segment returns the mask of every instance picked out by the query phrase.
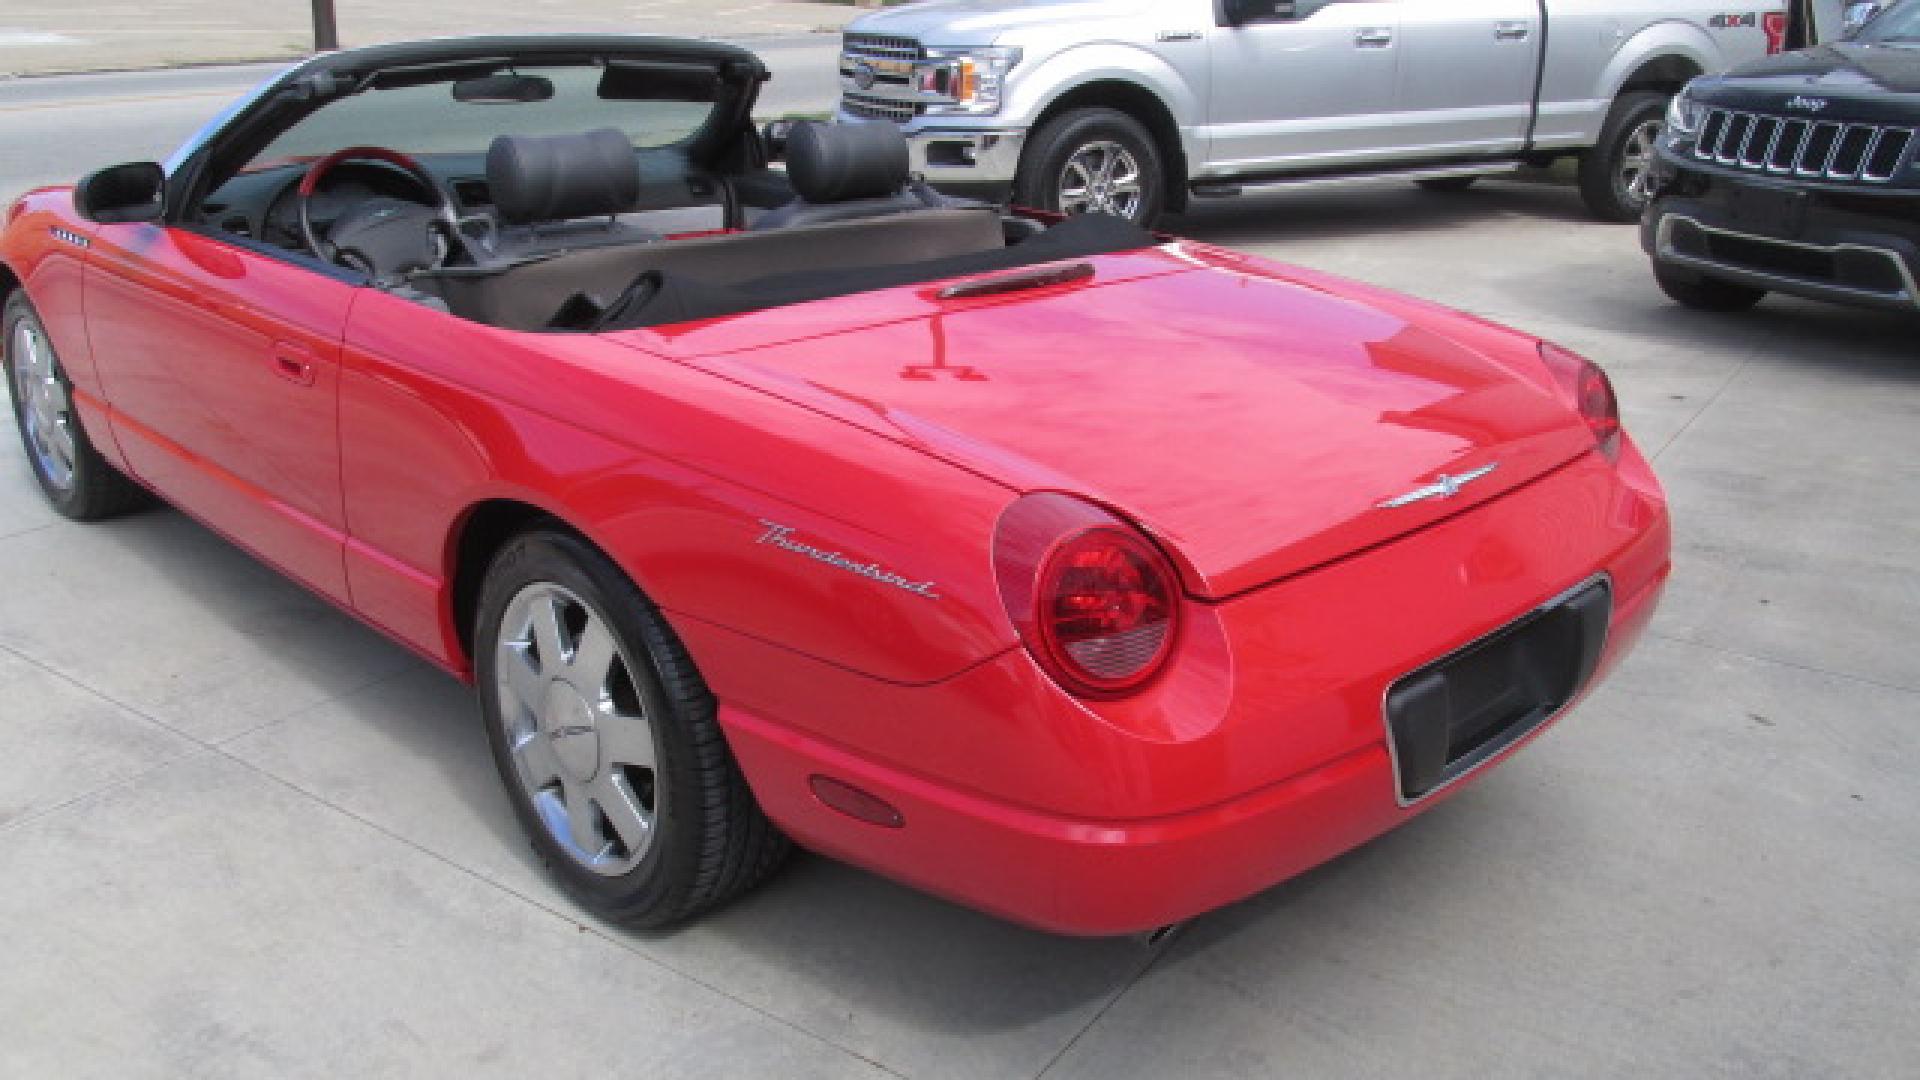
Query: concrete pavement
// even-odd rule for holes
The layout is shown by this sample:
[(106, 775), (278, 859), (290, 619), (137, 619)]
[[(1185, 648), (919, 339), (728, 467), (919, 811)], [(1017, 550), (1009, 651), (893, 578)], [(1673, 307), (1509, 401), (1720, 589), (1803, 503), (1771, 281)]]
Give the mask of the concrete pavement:
[[(8, 0), (0, 9), (0, 77), (292, 58), (307, 54), (313, 47), (311, 6), (301, 0), (249, 5), (210, 0)], [(862, 12), (852, 6), (799, 0), (406, 0), (335, 0), (340, 43), (346, 47), (413, 38), (476, 33), (610, 31), (708, 37), (759, 38), (833, 32)], [(0, 105), (4, 105), (9, 89), (0, 83)]]
[[(1504, 768), (1415, 824), (1289, 884), (1196, 923), (1162, 948), (1036, 936), (819, 858), (801, 857), (766, 888), (713, 918), (666, 936), (629, 936), (584, 920), (534, 867), (500, 790), (467, 692), (171, 510), (79, 527), (44, 509), (10, 435), (0, 454), (0, 1076), (898, 1076), (919, 1078), (1312, 1077), (1910, 1077), (1920, 1015), (1920, 788), (1920, 403), (1917, 320), (1773, 298), (1750, 316), (1712, 317), (1671, 308), (1652, 286), (1631, 229), (1592, 223), (1564, 185), (1499, 182), (1448, 197), (1390, 185), (1205, 204), (1175, 229), (1450, 303), (1556, 339), (1605, 362), (1675, 502), (1678, 572), (1643, 648), (1596, 697)], [(65, 137), (104, 161), (143, 155), (145, 131), (91, 126), (120, 88), (80, 79), (69, 106), (50, 82), (39, 112), (0, 110), (0, 141)], [(177, 122), (218, 105), (211, 92), (177, 100)], [(139, 84), (144, 93), (197, 93), (180, 82)]]

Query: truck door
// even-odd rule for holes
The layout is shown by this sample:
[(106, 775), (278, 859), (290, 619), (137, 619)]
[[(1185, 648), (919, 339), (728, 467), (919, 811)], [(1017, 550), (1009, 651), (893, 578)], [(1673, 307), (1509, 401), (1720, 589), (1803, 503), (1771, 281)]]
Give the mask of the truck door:
[(1520, 150), (1528, 139), (1544, 36), (1544, 21), (1539, 0), (1401, 0), (1401, 49), (1398, 96), (1403, 140), (1419, 157), (1433, 159), (1511, 154)]
[(1392, 138), (1383, 128), (1395, 110), (1400, 0), (1263, 0), (1240, 4), (1240, 24), (1219, 28), (1211, 34), (1212, 64), (1209, 117), (1210, 161), (1201, 173), (1239, 173), (1342, 168), (1390, 152)]

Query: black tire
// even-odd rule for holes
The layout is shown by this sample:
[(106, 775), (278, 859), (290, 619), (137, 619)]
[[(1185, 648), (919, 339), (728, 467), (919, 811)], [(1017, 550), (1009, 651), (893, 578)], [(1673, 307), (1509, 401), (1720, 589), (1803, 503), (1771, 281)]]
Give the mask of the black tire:
[(1166, 174), (1163, 154), (1148, 129), (1132, 116), (1112, 108), (1094, 107), (1071, 110), (1049, 120), (1033, 133), (1023, 153), (1014, 189), (1014, 203), (1040, 210), (1078, 212), (1063, 199), (1064, 179), (1071, 164), (1104, 145), (1118, 146), (1130, 155), (1138, 173), (1137, 199), (1131, 199), (1131, 211), (1119, 214), (1144, 227), (1151, 227), (1166, 206)]
[(1767, 290), (1715, 278), (1655, 260), (1652, 268), (1658, 286), (1675, 302), (1692, 309), (1716, 312), (1739, 312), (1751, 309), (1767, 296)]
[[(149, 505), (152, 497), (98, 454), (85, 429), (80, 414), (72, 408), (72, 385), (42, 322), (23, 289), (15, 289), (0, 311), (0, 373), (4, 376), (22, 446), (39, 487), (54, 510), (70, 520), (89, 521), (109, 518)], [(32, 336), (35, 352), (44, 349), (45, 356), (32, 361), (46, 366), (56, 388), (49, 411), (60, 432), (71, 442), (70, 453), (50, 454), (46, 435), (36, 439), (15, 367), (29, 360), (15, 346), (23, 332)], [(69, 458), (62, 477), (58, 458)]]
[(1425, 190), (1438, 193), (1454, 193), (1463, 192), (1473, 187), (1480, 178), (1476, 176), (1455, 176), (1453, 177), (1440, 177), (1417, 180), (1416, 185)]
[[(508, 795), (537, 855), (566, 891), (584, 907), (604, 919), (635, 930), (658, 930), (715, 908), (758, 884), (776, 869), (791, 849), (788, 841), (762, 813), (727, 746), (717, 719), (714, 699), (676, 635), (653, 604), (608, 558), (572, 534), (553, 527), (526, 532), (507, 543), (491, 562), (478, 601), (474, 639), (476, 676), (489, 742)], [(656, 759), (646, 783), (654, 798), (650, 844), (631, 869), (614, 876), (589, 868), (556, 839), (517, 768), (503, 716), (511, 692), (501, 688), (500, 640), (510, 601), (525, 590), (554, 584), (581, 600), (611, 631), (636, 699), (650, 728)], [(609, 754), (596, 731), (593, 753), (604, 771)]]
[[(1595, 146), (1581, 155), (1578, 173), (1580, 190), (1589, 209), (1599, 220), (1622, 223), (1639, 221), (1651, 198), (1644, 184), (1636, 187), (1628, 159), (1651, 129), (1655, 143), (1672, 96), (1657, 92), (1636, 92), (1622, 95), (1614, 102)], [(1641, 169), (1651, 168), (1651, 145), (1646, 146), (1649, 155)]]

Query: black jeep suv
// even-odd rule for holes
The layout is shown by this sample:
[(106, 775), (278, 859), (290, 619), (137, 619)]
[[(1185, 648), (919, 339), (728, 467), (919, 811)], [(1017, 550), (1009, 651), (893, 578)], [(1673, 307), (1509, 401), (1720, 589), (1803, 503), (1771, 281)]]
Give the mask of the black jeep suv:
[(1651, 179), (1656, 196), (1643, 217), (1642, 238), (1660, 285), (1677, 303), (1724, 312), (1752, 307), (1770, 290), (1851, 304), (1920, 311), (1920, 89), (1920, 0), (1898, 0), (1848, 41), (1769, 58), (1715, 76), (1696, 79), (1673, 101)]

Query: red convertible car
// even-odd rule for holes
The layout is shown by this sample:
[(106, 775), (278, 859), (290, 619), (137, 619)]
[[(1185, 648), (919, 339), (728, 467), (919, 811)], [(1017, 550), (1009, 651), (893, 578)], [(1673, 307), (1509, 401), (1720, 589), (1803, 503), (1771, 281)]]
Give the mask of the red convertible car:
[(1541, 732), (1633, 645), (1669, 574), (1669, 524), (1660, 485), (1625, 432), (1603, 371), (1558, 346), (1402, 296), (1093, 216), (1059, 219), (943, 199), (908, 174), (906, 151), (891, 125), (755, 130), (750, 115), (766, 68), (734, 46), (633, 36), (441, 39), (315, 56), (235, 103), (167, 162), (121, 165), (13, 204), (0, 237), (6, 375), (24, 445), (45, 496), (69, 518), (102, 518), (155, 493), (478, 689), (486, 733), (517, 814), (557, 880), (593, 912), (634, 927), (658, 927), (709, 909), (762, 880), (794, 842), (1008, 918), (1059, 932), (1114, 935), (1167, 925), (1257, 892), (1404, 822)]

